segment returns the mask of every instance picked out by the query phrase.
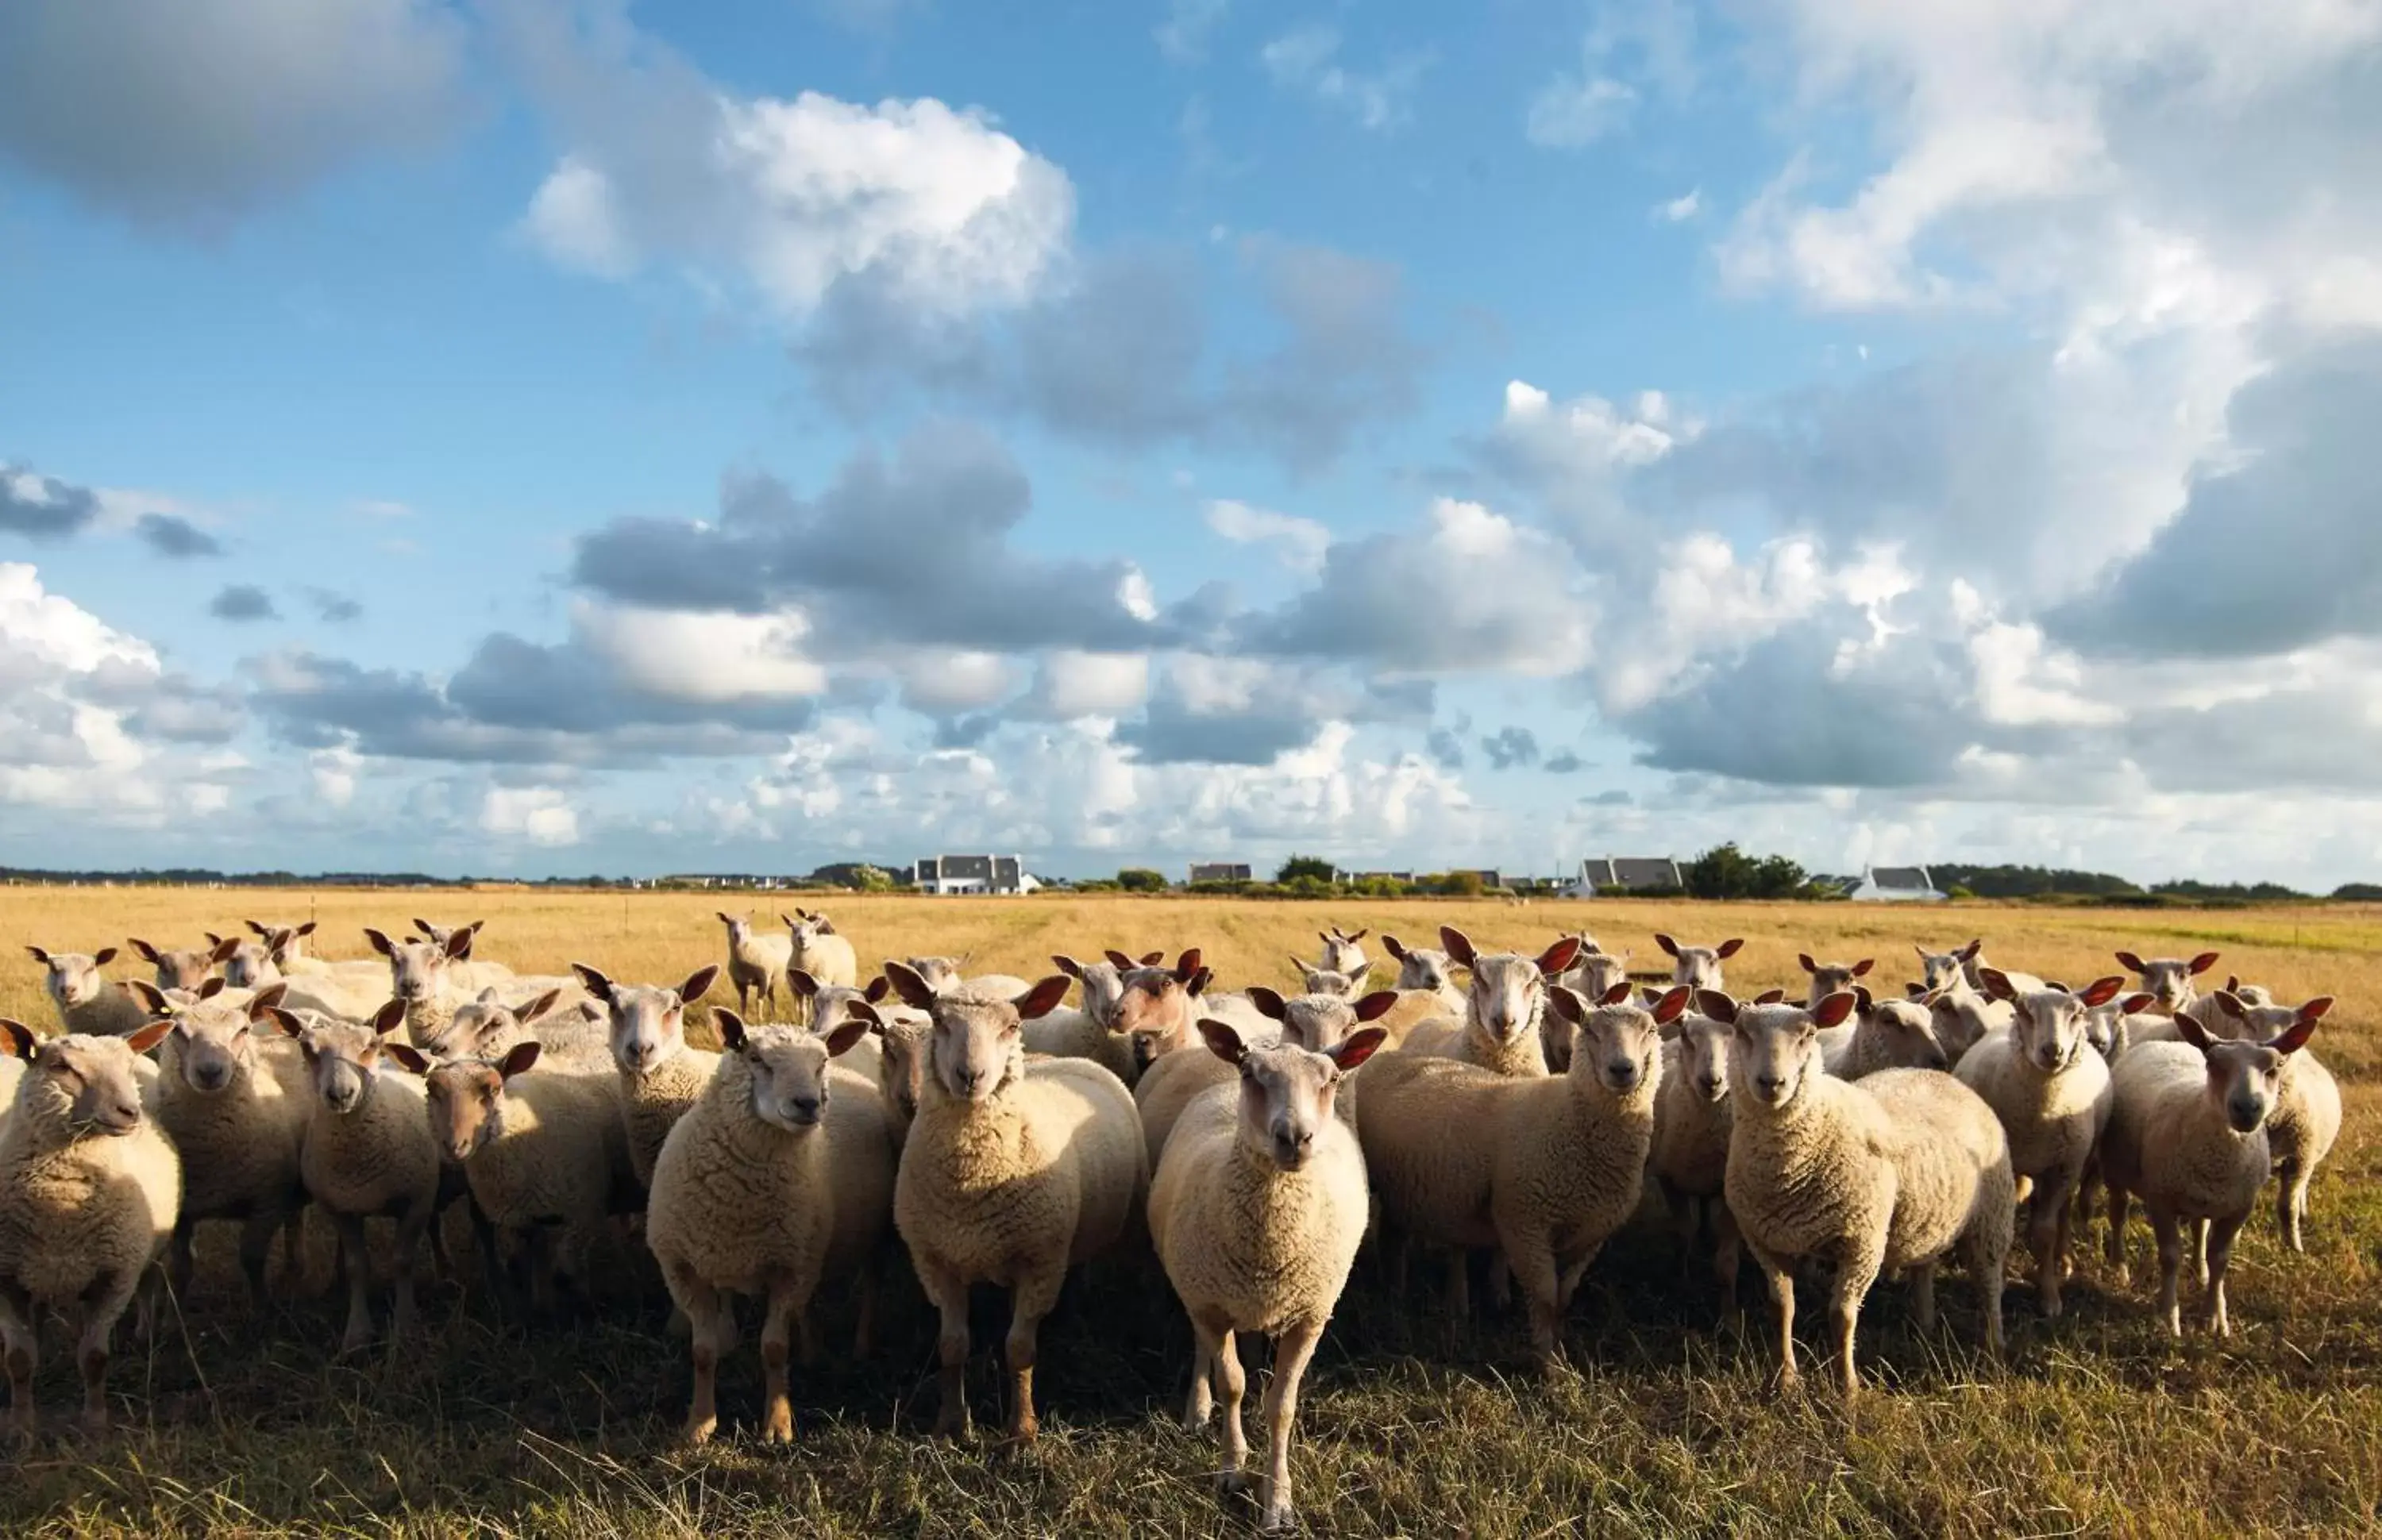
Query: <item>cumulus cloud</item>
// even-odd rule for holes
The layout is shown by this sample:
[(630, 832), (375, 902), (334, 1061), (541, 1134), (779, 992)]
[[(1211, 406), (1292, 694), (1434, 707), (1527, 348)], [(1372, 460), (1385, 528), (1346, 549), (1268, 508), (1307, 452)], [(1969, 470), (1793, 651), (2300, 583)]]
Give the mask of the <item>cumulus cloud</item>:
[(1209, 501), (1203, 513), (1208, 528), (1222, 538), (1240, 544), (1259, 544), (1271, 547), (1282, 564), (1295, 571), (1311, 574), (1320, 570), (1332, 539), (1330, 529), (1318, 521), (1275, 512), (1235, 500), (1221, 499)]
[(91, 490), (16, 467), (0, 465), (0, 531), (41, 540), (59, 539), (82, 532), (100, 515), (100, 498)]
[(327, 6), (310, 0), (185, 0), (162, 7), (129, 0), (77, 0), (0, 7), (0, 154), (92, 202), (150, 225), (205, 232), (219, 228), (267, 202), (299, 191), (359, 155), (422, 147), (441, 138), (456, 121), (466, 31), (456, 12), (439, 0), (350, 0)]
[(157, 554), (176, 560), (222, 556), (223, 547), (219, 540), (187, 519), (173, 515), (152, 512), (140, 515), (133, 527), (134, 535)]
[(1331, 110), (1344, 114), (1368, 131), (1387, 132), (1402, 127), (1410, 119), (1412, 96), (1433, 60), (1429, 51), (1408, 51), (1389, 57), (1373, 72), (1353, 69), (1340, 62), (1342, 38), (1336, 28), (1313, 24), (1273, 38), (1260, 48), (1259, 61), (1277, 87), (1308, 94)]
[(219, 619), (239, 623), (279, 618), (277, 611), (269, 593), (263, 588), (253, 584), (231, 584), (221, 589), (208, 605), (208, 613)]
[(485, 795), (479, 821), (482, 830), (500, 837), (521, 838), (534, 846), (552, 848), (577, 844), (581, 837), (577, 813), (562, 790), (546, 785), (516, 788), (490, 787)]

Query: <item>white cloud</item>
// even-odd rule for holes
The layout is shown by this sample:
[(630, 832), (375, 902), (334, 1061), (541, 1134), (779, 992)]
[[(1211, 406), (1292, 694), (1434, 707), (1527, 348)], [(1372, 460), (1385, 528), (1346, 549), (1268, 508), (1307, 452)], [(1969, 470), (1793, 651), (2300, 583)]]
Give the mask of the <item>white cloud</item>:
[(1312, 573), (1320, 569), (1332, 538), (1329, 528), (1318, 521), (1271, 511), (1234, 500), (1218, 499), (1208, 502), (1203, 515), (1209, 530), (1223, 539), (1238, 544), (1259, 544), (1271, 546), (1283, 565), (1297, 572)]
[(523, 231), (532, 243), (558, 264), (596, 276), (619, 280), (634, 273), (640, 258), (622, 225), (608, 177), (573, 155), (566, 155), (538, 188), (523, 218)]
[(777, 699), (817, 695), (827, 689), (827, 670), (802, 654), (801, 644), (809, 629), (806, 619), (796, 610), (756, 616), (720, 612), (673, 611), (599, 604), (581, 598), (571, 605), (573, 633), (591, 652), (609, 661), (623, 680), (650, 694), (675, 700), (721, 703), (757, 698)]
[(1558, 73), (1532, 96), (1525, 119), (1525, 134), (1530, 142), (1550, 149), (1581, 149), (1627, 128), (1649, 92), (1673, 103), (1686, 100), (1697, 84), (1696, 28), (1692, 11), (1678, 0), (1646, 0), (1635, 6), (1602, 9), (1581, 40), (1579, 69)]
[(1623, 128), (1629, 121), (1639, 101), (1637, 91), (1619, 80), (1602, 75), (1590, 77), (1559, 76), (1533, 96), (1527, 113), (1525, 133), (1530, 142), (1547, 148), (1583, 148)]
[(524, 839), (534, 846), (551, 848), (573, 845), (582, 839), (577, 813), (562, 791), (550, 786), (490, 787), (485, 794), (479, 823), (484, 832), (502, 837)]
[(1701, 188), (1696, 188), (1678, 197), (1657, 204), (1653, 212), (1656, 217), (1666, 223), (1684, 223), (1693, 219), (1701, 212), (1702, 204)]
[(344, 809), (353, 801), (362, 757), (350, 748), (336, 747), (314, 752), (308, 756), (310, 775), (316, 796), (331, 808)]
[(1343, 40), (1335, 28), (1315, 24), (1276, 37), (1262, 46), (1259, 59), (1278, 88), (1305, 91), (1327, 106), (1345, 114), (1365, 129), (1382, 133), (1403, 126), (1411, 116), (1411, 98), (1433, 58), (1427, 53), (1406, 53), (1392, 57), (1372, 74), (1353, 70), (1337, 62)]
[(1116, 596), (1118, 605), (1135, 619), (1145, 622), (1154, 621), (1160, 613), (1152, 585), (1145, 573), (1130, 564), (1117, 584)]
[(1145, 654), (1097, 654), (1062, 650), (1042, 657), (1034, 695), (1040, 714), (1062, 720), (1090, 716), (1115, 717), (1139, 707), (1148, 693), (1150, 660)]
[(1162, 55), (1176, 64), (1196, 64), (1206, 60), (1209, 35), (1226, 15), (1230, 0), (1168, 0), (1166, 18), (1154, 31)]
[(987, 652), (941, 650), (918, 654), (905, 660), (899, 670), (902, 682), (902, 701), (914, 710), (937, 714), (980, 710), (1009, 697), (1017, 685), (1016, 671), (1007, 657)]

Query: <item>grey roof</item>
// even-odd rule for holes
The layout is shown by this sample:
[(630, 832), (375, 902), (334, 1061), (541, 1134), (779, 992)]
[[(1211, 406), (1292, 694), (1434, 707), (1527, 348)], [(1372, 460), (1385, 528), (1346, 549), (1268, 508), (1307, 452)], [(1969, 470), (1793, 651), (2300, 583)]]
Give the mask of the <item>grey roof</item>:
[(1668, 858), (1605, 858), (1582, 861), (1582, 875), (1593, 888), (1630, 890), (1677, 887), (1683, 883), (1676, 862)]
[(1245, 862), (1192, 862), (1189, 867), (1189, 882), (1215, 881), (1246, 881), (1252, 878), (1252, 866)]
[(1922, 892), (1933, 890), (1933, 883), (1924, 868), (1872, 867), (1869, 874), (1870, 880), (1877, 888)]

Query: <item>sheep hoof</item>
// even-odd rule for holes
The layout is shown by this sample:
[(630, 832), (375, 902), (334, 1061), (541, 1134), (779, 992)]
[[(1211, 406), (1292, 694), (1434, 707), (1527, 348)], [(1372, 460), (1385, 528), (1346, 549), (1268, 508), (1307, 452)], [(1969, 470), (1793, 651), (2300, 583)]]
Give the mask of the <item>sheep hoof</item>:
[(1296, 1524), (1295, 1509), (1288, 1500), (1279, 1500), (1266, 1508), (1259, 1519), (1258, 1527), (1260, 1533), (1278, 1534), (1293, 1529)]
[(1220, 1500), (1228, 1503), (1237, 1502), (1248, 1498), (1252, 1485), (1248, 1473), (1241, 1471), (1225, 1471), (1218, 1473), (1214, 1479), (1216, 1495)]
[(699, 1448), (710, 1441), (717, 1428), (717, 1417), (700, 1417), (690, 1419), (683, 1428), (681, 1436), (682, 1442), (689, 1448)]
[(783, 1406), (770, 1410), (764, 1430), (765, 1441), (773, 1444), (791, 1444), (794, 1439), (794, 1424), (790, 1409)]

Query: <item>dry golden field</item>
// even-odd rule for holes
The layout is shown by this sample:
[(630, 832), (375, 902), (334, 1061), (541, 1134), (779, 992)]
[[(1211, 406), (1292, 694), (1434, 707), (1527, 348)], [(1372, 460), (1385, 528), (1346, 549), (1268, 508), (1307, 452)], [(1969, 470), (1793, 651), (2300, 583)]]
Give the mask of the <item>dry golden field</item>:
[[(1308, 1379), (1295, 1460), (1308, 1529), (1344, 1534), (2208, 1534), (2382, 1532), (2381, 1045), (2382, 911), (2363, 908), (2139, 912), (1969, 906), (1926, 911), (1851, 906), (1407, 901), (1303, 904), (1101, 896), (994, 900), (837, 898), (829, 907), (863, 958), (970, 951), (972, 971), (1043, 973), (1050, 953), (1201, 946), (1223, 986), (1290, 981), (1288, 959), (1332, 922), (1426, 942), (1447, 921), (1489, 947), (1529, 947), (1579, 926), (1651, 969), (1657, 929), (1700, 943), (1743, 935), (1731, 989), (1800, 984), (1794, 954), (1878, 958), (1889, 987), (1910, 974), (1914, 940), (1938, 949), (1983, 935), (1990, 958), (2081, 986), (2123, 946), (2151, 956), (2221, 950), (2220, 965), (2286, 997), (2339, 996), (2314, 1046), (2346, 1085), (2347, 1131), (2315, 1186), (2306, 1257), (2280, 1253), (2263, 1210), (2235, 1254), (2232, 1340), (2166, 1339), (2140, 1281), (2149, 1241), (2137, 1217), (2135, 1287), (2103, 1288), (2095, 1228), (2062, 1321), (2042, 1323), (2027, 1289), (2009, 1294), (2010, 1363), (1998, 1370), (1974, 1355), (1973, 1292), (1954, 1270), (1941, 1333), (1915, 1338), (1895, 1288), (1881, 1285), (1862, 1318), (1861, 1360), (1872, 1391), (1848, 1417), (1824, 1392), (1779, 1403), (1767, 1398), (1759, 1287), (1751, 1338), (1722, 1326), (1709, 1283), (1682, 1280), (1667, 1233), (1626, 1232), (1593, 1266), (1568, 1324), (1572, 1368), (1543, 1381), (1525, 1371), (1519, 1312), (1450, 1345), (1424, 1274), (1402, 1302), (1363, 1259)], [(1189, 1335), (1155, 1266), (1105, 1270), (1067, 1299), (1042, 1335), (1043, 1444), (1024, 1459), (930, 1442), (933, 1331), (912, 1282), (897, 1279), (876, 1362), (828, 1361), (796, 1379), (797, 1447), (771, 1451), (746, 1436), (759, 1397), (751, 1347), (722, 1376), (723, 1441), (694, 1456), (672, 1447), (688, 1379), (649, 1261), (624, 1250), (605, 1268), (602, 1320), (522, 1335), (497, 1328), (461, 1285), (428, 1293), (429, 1340), (350, 1363), (331, 1359), (339, 1318), (318, 1232), (307, 1294), (247, 1319), (223, 1236), (210, 1238), (192, 1295), (153, 1345), (120, 1335), (114, 1381), (123, 1429), (97, 1447), (47, 1432), (0, 1479), (0, 1534), (1207, 1534), (1238, 1526), (1209, 1493), (1215, 1440), (1174, 1429)], [(702, 895), (0, 889), (0, 935), (55, 949), (93, 950), (134, 935), (178, 946), (254, 919), (319, 918), (324, 955), (362, 955), (362, 925), (487, 919), (479, 954), (542, 972), (584, 959), (623, 980), (671, 981), (724, 953), (716, 900)], [(0, 957), (0, 1012), (55, 1030), (35, 967), (16, 946)], [(42, 1375), (45, 1413), (72, 1405), (73, 1368), (53, 1347)], [(981, 1417), (994, 1395), (988, 1369), (972, 1381)]]

